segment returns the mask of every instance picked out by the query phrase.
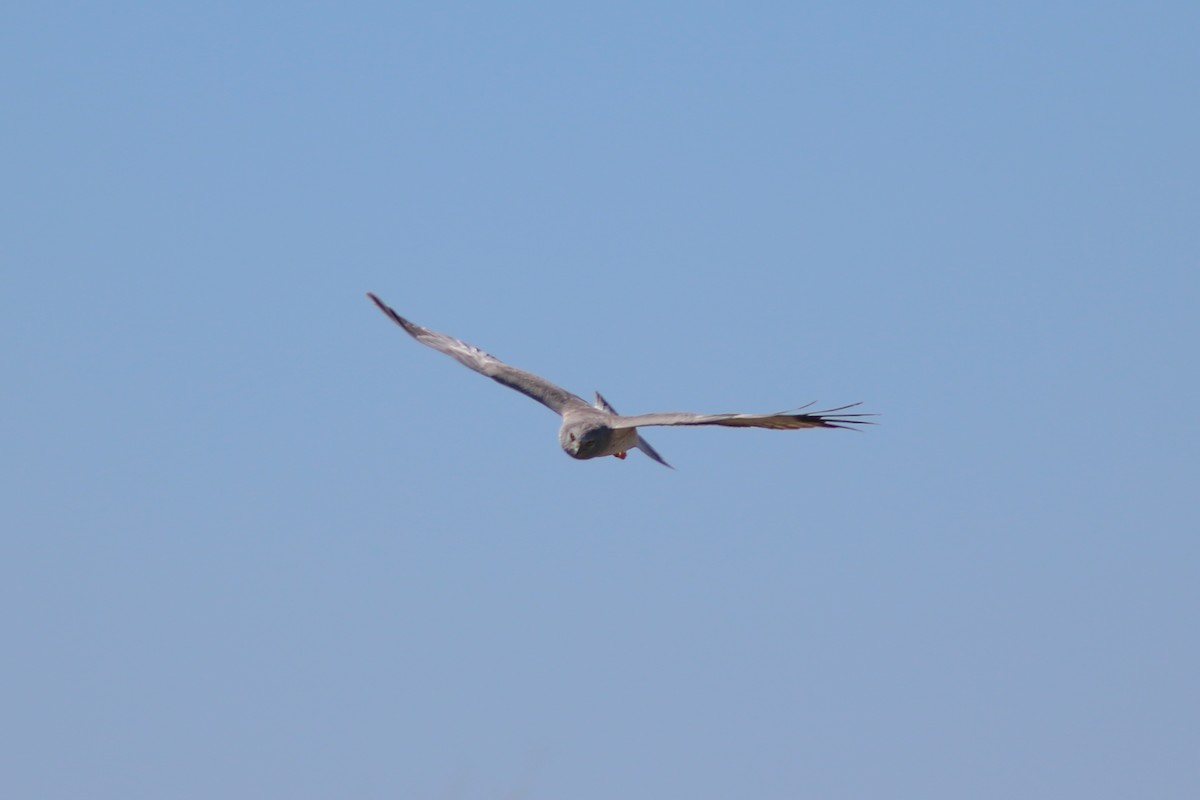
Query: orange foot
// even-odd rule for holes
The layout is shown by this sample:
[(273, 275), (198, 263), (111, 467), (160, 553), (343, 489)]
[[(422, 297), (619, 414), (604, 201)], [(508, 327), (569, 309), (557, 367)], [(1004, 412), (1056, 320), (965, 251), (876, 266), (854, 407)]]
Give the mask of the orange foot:
[(627, 457), (627, 453), (623, 451), (621, 452), (615, 453), (614, 456), (619, 459), (623, 460)]

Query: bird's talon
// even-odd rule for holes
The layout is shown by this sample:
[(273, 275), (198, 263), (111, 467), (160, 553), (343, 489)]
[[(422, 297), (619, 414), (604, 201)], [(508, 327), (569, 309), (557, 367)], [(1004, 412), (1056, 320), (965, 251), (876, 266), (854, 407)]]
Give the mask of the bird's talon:
[(627, 453), (623, 451), (621, 452), (615, 453), (614, 456), (619, 459), (623, 460), (627, 457)]

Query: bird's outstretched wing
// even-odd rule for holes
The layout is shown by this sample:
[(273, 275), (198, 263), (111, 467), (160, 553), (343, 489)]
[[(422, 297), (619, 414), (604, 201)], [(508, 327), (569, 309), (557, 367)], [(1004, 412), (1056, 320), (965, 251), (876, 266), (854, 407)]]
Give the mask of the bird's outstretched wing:
[(543, 404), (561, 415), (564, 409), (577, 406), (590, 407), (583, 399), (532, 373), (509, 366), (495, 357), (472, 345), (441, 333), (416, 325), (401, 316), (372, 293), (366, 294), (381, 311), (419, 342), (448, 355), (470, 368)]
[(860, 403), (853, 404), (821, 411), (804, 412), (805, 407), (791, 411), (768, 414), (701, 414), (686, 412), (663, 412), (629, 416), (620, 416), (608, 423), (613, 429), (622, 429), (649, 426), (684, 426), (713, 425), (733, 427), (750, 427), (774, 429), (831, 428), (853, 429), (856, 425), (874, 424), (861, 418), (875, 415), (863, 413), (842, 413), (849, 409), (857, 407)]

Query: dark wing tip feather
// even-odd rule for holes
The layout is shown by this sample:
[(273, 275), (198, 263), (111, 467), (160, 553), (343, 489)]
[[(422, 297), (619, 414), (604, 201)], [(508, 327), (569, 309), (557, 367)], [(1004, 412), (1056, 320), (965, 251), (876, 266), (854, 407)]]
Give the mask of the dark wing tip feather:
[(371, 292), (366, 292), (366, 296), (387, 316), (395, 323), (401, 327), (407, 332), (414, 337), (423, 330), (417, 326), (401, 316), (393, 309)]
[(399, 324), (402, 319), (396, 312), (379, 298), (371, 292), (367, 292), (366, 295), (381, 311)]
[(821, 426), (822, 427), (833, 429), (841, 429), (862, 432), (862, 428), (853, 426), (870, 425), (874, 425), (878, 423), (868, 421), (836, 419), (838, 420), (825, 420)]
[[(872, 417), (878, 415), (873, 413), (841, 413), (848, 409), (854, 408), (862, 405), (861, 401), (834, 408), (795, 415), (792, 417), (798, 421), (807, 422), (817, 427), (832, 428), (851, 430), (862, 430), (856, 426), (878, 424), (862, 417)], [(814, 404), (810, 403), (800, 408), (807, 408)]]

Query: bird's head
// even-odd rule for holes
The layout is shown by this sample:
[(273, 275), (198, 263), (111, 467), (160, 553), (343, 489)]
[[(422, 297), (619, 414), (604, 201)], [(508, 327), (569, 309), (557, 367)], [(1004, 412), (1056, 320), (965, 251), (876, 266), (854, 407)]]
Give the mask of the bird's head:
[(576, 459), (587, 459), (602, 455), (612, 436), (612, 431), (608, 427), (591, 422), (582, 421), (564, 423), (559, 432), (560, 445), (567, 454)]

